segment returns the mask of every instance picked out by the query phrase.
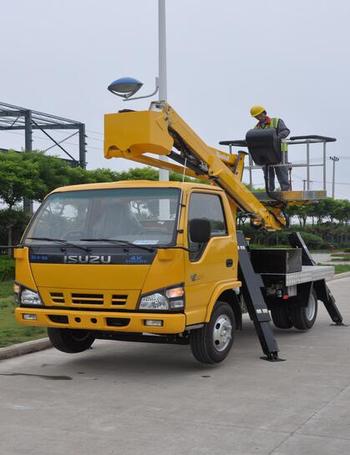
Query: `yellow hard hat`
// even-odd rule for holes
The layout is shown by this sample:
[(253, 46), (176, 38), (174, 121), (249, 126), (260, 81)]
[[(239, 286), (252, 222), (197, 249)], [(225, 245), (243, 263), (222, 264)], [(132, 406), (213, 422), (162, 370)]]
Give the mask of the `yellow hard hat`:
[(265, 111), (267, 110), (262, 106), (260, 105), (255, 105), (251, 107), (250, 112), (251, 116), (254, 117), (258, 116), (259, 115)]

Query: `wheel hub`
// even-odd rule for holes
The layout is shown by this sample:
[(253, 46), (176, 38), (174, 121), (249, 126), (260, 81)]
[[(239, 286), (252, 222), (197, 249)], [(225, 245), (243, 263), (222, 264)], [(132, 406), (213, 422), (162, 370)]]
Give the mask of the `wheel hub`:
[(308, 304), (305, 311), (306, 316), (309, 321), (311, 321), (314, 317), (316, 309), (316, 303), (315, 298), (313, 294), (311, 294), (309, 299)]
[(213, 332), (213, 343), (216, 350), (221, 352), (226, 349), (230, 342), (232, 338), (232, 325), (230, 319), (227, 315), (220, 315), (215, 322)]

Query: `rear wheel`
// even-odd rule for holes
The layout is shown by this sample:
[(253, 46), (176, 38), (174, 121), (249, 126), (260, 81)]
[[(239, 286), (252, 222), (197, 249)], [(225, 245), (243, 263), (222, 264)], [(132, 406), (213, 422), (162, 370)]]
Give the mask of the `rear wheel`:
[(218, 363), (224, 360), (228, 354), (233, 344), (234, 338), (234, 331), (236, 326), (234, 313), (231, 306), (225, 302), (218, 301), (216, 304), (210, 320), (205, 326), (200, 329), (191, 331), (190, 342), (192, 352), (195, 358), (200, 362), (210, 364)]
[(291, 316), (293, 323), (294, 327), (300, 330), (307, 330), (311, 328), (314, 324), (316, 320), (318, 307), (317, 297), (315, 292), (311, 291), (308, 302), (307, 306), (298, 306), (292, 307), (291, 312)]
[(54, 328), (48, 328), (48, 336), (51, 342), (55, 348), (63, 352), (68, 353), (77, 353), (82, 352), (90, 348), (96, 338), (89, 331), (83, 330), (64, 329)]
[(271, 316), (274, 324), (277, 328), (284, 329), (289, 329), (293, 327), (293, 322), (290, 315), (289, 309), (285, 306), (279, 305), (275, 305), (271, 310)]

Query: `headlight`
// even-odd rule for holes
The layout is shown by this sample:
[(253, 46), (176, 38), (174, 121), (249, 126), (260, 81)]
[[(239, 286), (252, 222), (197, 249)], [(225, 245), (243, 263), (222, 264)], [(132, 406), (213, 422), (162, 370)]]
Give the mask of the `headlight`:
[(184, 308), (184, 288), (182, 286), (166, 289), (165, 290), (142, 296), (140, 301), (139, 308), (141, 310), (152, 310), (156, 311), (181, 310)]
[(23, 305), (34, 305), (39, 306), (37, 305), (42, 305), (42, 302), (38, 293), (30, 290), (28, 289), (23, 289), (20, 296), (20, 303)]
[(159, 293), (153, 293), (155, 294), (148, 295), (141, 298), (140, 304), (139, 308), (145, 310), (168, 310), (169, 308), (169, 303), (166, 297), (163, 295)]

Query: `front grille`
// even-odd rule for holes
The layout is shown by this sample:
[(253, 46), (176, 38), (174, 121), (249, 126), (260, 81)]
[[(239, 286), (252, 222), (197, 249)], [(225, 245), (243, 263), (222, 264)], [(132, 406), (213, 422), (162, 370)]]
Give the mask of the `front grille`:
[(104, 291), (97, 293), (92, 292), (89, 290), (86, 292), (78, 290), (75, 292), (68, 293), (67, 291), (61, 292), (58, 290), (53, 290), (44, 295), (44, 299), (56, 306), (67, 306), (76, 307), (81, 306), (101, 308), (102, 306), (106, 308), (111, 307), (109, 308), (116, 310), (120, 307), (126, 306), (138, 298), (131, 293), (124, 294), (114, 293), (112, 291)]
[(104, 298), (103, 294), (93, 294), (77, 293), (73, 293), (71, 294), (72, 304), (80, 304), (99, 305), (103, 305), (104, 302)]
[(63, 293), (59, 292), (51, 292), (50, 295), (51, 298), (54, 303), (64, 304), (65, 303), (65, 299)]
[(112, 305), (125, 305), (127, 301), (127, 295), (112, 295)]

